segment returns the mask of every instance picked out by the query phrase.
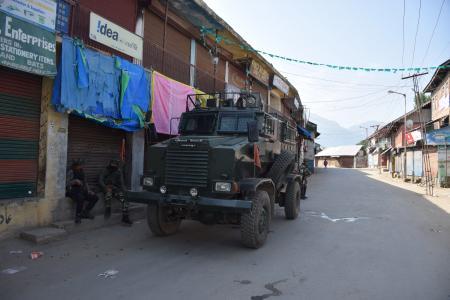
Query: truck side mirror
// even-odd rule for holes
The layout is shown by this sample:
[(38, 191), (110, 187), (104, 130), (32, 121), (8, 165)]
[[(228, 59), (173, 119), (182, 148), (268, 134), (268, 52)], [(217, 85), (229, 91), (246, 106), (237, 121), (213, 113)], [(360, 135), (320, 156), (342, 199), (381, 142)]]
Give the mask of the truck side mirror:
[(258, 121), (254, 120), (253, 121), (249, 121), (247, 124), (248, 132), (248, 141), (251, 143), (257, 142), (259, 140), (259, 136)]

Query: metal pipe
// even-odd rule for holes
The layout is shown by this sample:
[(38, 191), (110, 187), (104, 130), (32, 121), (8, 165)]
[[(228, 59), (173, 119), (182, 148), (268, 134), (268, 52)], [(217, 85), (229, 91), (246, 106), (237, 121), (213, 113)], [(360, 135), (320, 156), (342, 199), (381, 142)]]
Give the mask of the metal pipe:
[(162, 71), (164, 74), (165, 70), (165, 56), (166, 48), (165, 50), (166, 42), (167, 27), (168, 19), (168, 12), (169, 0), (166, 0), (165, 15), (164, 27), (163, 36), (163, 44), (162, 63)]

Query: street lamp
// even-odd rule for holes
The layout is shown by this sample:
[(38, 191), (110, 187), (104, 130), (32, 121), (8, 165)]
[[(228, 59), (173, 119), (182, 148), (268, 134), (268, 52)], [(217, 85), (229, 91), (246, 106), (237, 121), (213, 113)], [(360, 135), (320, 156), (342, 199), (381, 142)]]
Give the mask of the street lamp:
[(395, 94), (402, 95), (404, 98), (404, 107), (405, 111), (404, 116), (404, 140), (403, 138), (404, 144), (404, 161), (403, 159), (404, 164), (403, 168), (404, 172), (403, 176), (405, 181), (406, 181), (406, 112), (407, 114), (406, 107), (406, 94), (397, 92), (395, 91), (390, 90), (389, 89), (388, 94)]

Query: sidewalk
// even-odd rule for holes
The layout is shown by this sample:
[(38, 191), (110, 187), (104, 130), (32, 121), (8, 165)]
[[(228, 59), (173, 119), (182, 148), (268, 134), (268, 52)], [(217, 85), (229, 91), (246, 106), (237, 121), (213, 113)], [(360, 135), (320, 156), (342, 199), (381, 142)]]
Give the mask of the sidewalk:
[(433, 196), (426, 195), (426, 188), (410, 182), (405, 182), (399, 178), (392, 178), (389, 172), (383, 172), (380, 174), (378, 169), (357, 169), (369, 177), (376, 180), (407, 190), (414, 192), (421, 195), (426, 199), (443, 210), (450, 214), (450, 189), (446, 188), (434, 187), (433, 192)]

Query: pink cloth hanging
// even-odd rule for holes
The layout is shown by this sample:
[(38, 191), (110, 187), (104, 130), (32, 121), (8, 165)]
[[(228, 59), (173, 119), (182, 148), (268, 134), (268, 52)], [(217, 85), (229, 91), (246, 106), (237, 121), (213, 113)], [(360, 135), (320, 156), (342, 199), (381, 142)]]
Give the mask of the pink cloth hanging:
[[(177, 135), (178, 131), (179, 119), (173, 119), (176, 118), (180, 118), (181, 114), (186, 111), (186, 105), (187, 95), (194, 93), (194, 88), (169, 78), (159, 73), (154, 71), (152, 81), (152, 117), (157, 132), (164, 134)], [(190, 111), (194, 107), (189, 101), (188, 106)]]

